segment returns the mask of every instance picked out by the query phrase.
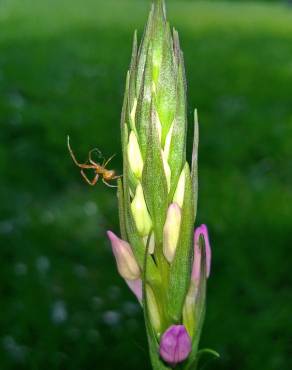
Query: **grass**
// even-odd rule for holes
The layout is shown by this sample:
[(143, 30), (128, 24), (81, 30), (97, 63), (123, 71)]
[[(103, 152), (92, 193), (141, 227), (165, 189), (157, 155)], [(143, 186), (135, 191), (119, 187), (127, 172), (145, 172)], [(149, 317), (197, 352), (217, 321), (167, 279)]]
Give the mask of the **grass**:
[[(67, 369), (76, 370), (119, 368), (121, 363), (128, 369), (150, 369), (141, 311), (117, 273), (105, 234), (106, 229), (118, 230), (116, 197), (114, 191), (100, 184), (91, 189), (83, 183), (67, 152), (65, 141), (66, 134), (70, 134), (72, 147), (80, 159), (85, 158), (89, 149), (98, 146), (105, 156), (120, 152), (119, 121), (126, 71), (130, 58), (133, 28), (138, 28), (140, 35), (149, 9), (147, 1), (114, 0), (60, 1), (5, 0), (0, 3), (0, 178), (1, 209), (0, 218), (1, 254), (0, 288), (1, 299), (0, 368), (7, 370)], [(200, 113), (200, 185), (198, 221), (209, 224), (214, 256), (212, 273), (208, 288), (208, 306), (202, 344), (221, 352), (221, 359), (208, 367), (217, 370), (291, 369), (290, 328), (292, 324), (290, 291), (291, 283), (290, 267), (292, 180), (291, 148), (292, 144), (292, 9), (285, 5), (256, 3), (223, 3), (172, 1), (169, 5), (169, 20), (180, 32), (186, 63), (189, 91), (189, 118), (195, 105)], [(121, 170), (121, 157), (119, 153), (112, 166)]]

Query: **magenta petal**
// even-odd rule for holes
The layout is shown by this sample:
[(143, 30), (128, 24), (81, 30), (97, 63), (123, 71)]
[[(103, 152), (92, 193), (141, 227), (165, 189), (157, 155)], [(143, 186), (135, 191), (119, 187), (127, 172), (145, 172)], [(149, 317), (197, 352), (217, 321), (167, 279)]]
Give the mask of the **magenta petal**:
[(125, 280), (127, 284), (131, 290), (135, 295), (141, 304), (142, 302), (142, 281), (141, 279), (138, 279), (134, 280)]
[[(201, 254), (199, 246), (199, 241), (200, 235), (202, 235), (204, 239), (205, 243), (206, 253), (206, 274), (208, 278), (210, 274), (211, 264), (211, 249), (209, 239), (208, 230), (206, 225), (202, 223), (202, 225), (198, 227), (195, 229), (194, 238), (194, 261), (192, 274), (192, 278), (197, 280), (198, 278), (199, 280), (200, 272)], [(197, 260), (196, 258), (197, 255)]]
[(211, 276), (210, 275), (211, 265), (211, 249), (210, 244), (208, 231), (207, 226), (203, 224), (204, 225), (201, 225), (203, 232), (205, 242), (206, 252), (206, 269), (207, 277)]
[(173, 366), (180, 362), (184, 361), (189, 355), (191, 351), (191, 339), (184, 326), (185, 325), (172, 325), (165, 331), (161, 338), (160, 343), (160, 347), (159, 352), (162, 359), (169, 364)]
[(199, 281), (200, 277), (201, 259), (201, 252), (198, 241), (199, 241), (199, 237), (200, 235), (198, 231), (198, 228), (195, 229), (194, 238), (194, 259), (192, 271), (192, 279), (195, 281)]

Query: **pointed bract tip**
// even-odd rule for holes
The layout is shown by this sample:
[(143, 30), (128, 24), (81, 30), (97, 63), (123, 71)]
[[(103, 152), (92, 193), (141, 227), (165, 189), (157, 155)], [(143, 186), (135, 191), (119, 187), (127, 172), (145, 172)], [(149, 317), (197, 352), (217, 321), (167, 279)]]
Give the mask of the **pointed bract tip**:
[(197, 108), (195, 108), (194, 113), (194, 118), (195, 124), (198, 124), (198, 112)]
[(154, 0), (154, 8), (159, 9), (161, 6), (164, 18), (166, 18), (166, 10), (165, 1), (163, 0)]

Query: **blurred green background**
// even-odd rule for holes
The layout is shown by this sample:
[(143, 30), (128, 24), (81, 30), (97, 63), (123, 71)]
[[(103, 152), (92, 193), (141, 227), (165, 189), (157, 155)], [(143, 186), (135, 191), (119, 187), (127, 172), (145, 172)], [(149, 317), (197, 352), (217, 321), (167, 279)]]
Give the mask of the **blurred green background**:
[[(0, 370), (35, 370), (150, 369), (142, 315), (138, 305), (117, 272), (105, 231), (111, 229), (118, 232), (116, 192), (100, 183), (93, 189), (83, 182), (66, 149), (66, 135), (70, 134), (72, 146), (79, 160), (84, 161), (90, 148), (98, 147), (106, 157), (116, 152), (112, 166), (121, 172), (119, 122), (126, 71), (129, 63), (133, 30), (137, 28), (141, 36), (151, 1), (141, 0), (42, 0), (0, 0), (0, 223), (1, 253), (0, 286)], [(201, 345), (216, 349), (221, 355), (221, 360), (208, 364), (210, 370), (292, 370), (291, 330), (292, 326), (291, 271), (292, 219), (292, 8), (286, 3), (173, 1), (168, 2), (168, 19), (179, 31), (185, 58), (189, 90), (189, 117), (191, 123), (193, 107), (198, 107), (200, 120), (199, 206), (197, 222), (209, 224), (213, 253), (212, 275), (209, 280), (207, 314)]]

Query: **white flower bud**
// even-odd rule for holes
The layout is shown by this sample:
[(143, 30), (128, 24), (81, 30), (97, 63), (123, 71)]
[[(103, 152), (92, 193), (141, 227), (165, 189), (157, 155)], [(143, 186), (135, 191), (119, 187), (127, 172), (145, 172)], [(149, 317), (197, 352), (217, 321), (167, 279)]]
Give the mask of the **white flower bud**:
[(190, 285), (185, 301), (183, 308), (183, 323), (185, 326), (190, 336), (192, 336), (195, 331), (196, 322), (195, 307), (196, 299), (198, 291), (198, 287), (192, 280), (190, 284)]
[(153, 291), (149, 285), (146, 285), (146, 289), (147, 305), (151, 323), (157, 334), (160, 334), (161, 328), (161, 323), (159, 311), (156, 299)]
[(161, 150), (161, 154), (163, 163), (164, 169), (165, 174), (167, 183), (168, 193), (170, 190), (170, 186), (171, 174), (171, 170), (167, 160), (163, 151), (164, 150)]
[(127, 150), (129, 165), (134, 175), (139, 179), (141, 179), (142, 175), (143, 167), (143, 161), (138, 142), (136, 135), (135, 134), (132, 130), (129, 137), (129, 141), (128, 145)]
[(163, 231), (163, 252), (165, 257), (169, 263), (173, 262), (180, 232), (181, 218), (181, 208), (176, 203), (172, 203), (168, 208), (166, 220)]
[(167, 160), (168, 160), (170, 148), (171, 141), (173, 129), (174, 124), (172, 124), (167, 134), (165, 142), (164, 151), (164, 155), (166, 159)]
[(185, 185), (185, 167), (182, 171), (178, 181), (177, 187), (173, 198), (173, 202), (176, 202), (182, 209), (184, 199)]
[(142, 187), (140, 183), (138, 183), (136, 190), (135, 196), (131, 204), (131, 208), (138, 232), (143, 237), (148, 235), (152, 227), (152, 223), (145, 201)]
[[(149, 254), (153, 254), (154, 253), (155, 245), (155, 239), (153, 231), (152, 233), (151, 233), (149, 242), (148, 251)], [(148, 235), (147, 237), (146, 235), (143, 239), (145, 247), (147, 246), (148, 237), (149, 237)]]

